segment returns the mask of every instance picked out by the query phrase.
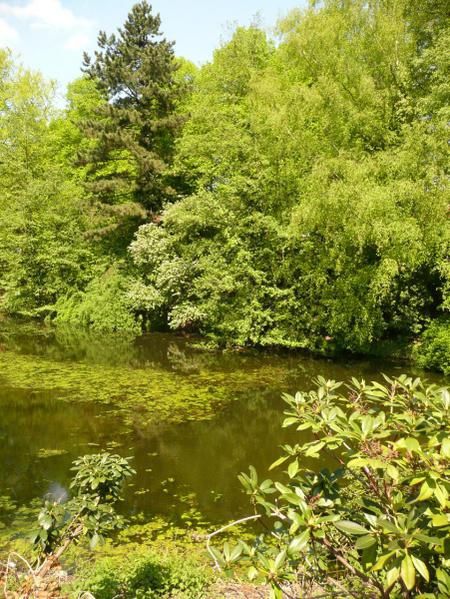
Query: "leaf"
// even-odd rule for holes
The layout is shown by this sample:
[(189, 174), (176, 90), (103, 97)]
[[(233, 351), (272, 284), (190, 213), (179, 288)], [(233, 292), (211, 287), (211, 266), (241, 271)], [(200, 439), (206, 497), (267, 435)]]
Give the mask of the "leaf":
[(395, 553), (395, 551), (393, 550), (381, 556), (372, 568), (372, 571), (377, 571), (382, 569), (388, 561)]
[(279, 588), (275, 586), (272, 584), (270, 591), (269, 598), (272, 599), (283, 599), (283, 591)]
[(100, 536), (96, 533), (95, 533), (90, 540), (90, 542), (89, 544), (91, 549), (93, 549), (96, 547), (100, 540)]
[(269, 470), (270, 470), (274, 469), (282, 464), (287, 460), (288, 460), (290, 456), (282, 456), (274, 462), (273, 462), (269, 468)]
[(395, 583), (398, 579), (400, 575), (400, 571), (398, 567), (394, 567), (390, 569), (386, 575), (386, 588), (388, 588)]
[(342, 532), (351, 535), (366, 535), (369, 531), (365, 528), (359, 524), (348, 520), (341, 520), (334, 523), (335, 527)]
[(298, 536), (293, 539), (289, 545), (288, 550), (291, 553), (297, 553), (303, 550), (307, 545), (310, 538), (310, 530), (305, 530)]
[(399, 477), (399, 472), (397, 468), (391, 464), (389, 464), (386, 469), (386, 473), (394, 480), (392, 481), (398, 481)]
[(303, 422), (303, 423), (299, 425), (296, 429), (298, 431), (308, 430), (308, 429), (312, 428), (312, 423), (310, 422)]
[(407, 553), (401, 563), (401, 566), (400, 570), (402, 579), (405, 585), (408, 590), (414, 589), (416, 576), (415, 575), (415, 568), (412, 559)]
[(299, 464), (297, 459), (289, 464), (288, 470), (288, 474), (291, 479), (295, 477), (299, 470)]
[(223, 566), (227, 565), (221, 552), (216, 548), (211, 546), (209, 550), (212, 554), (216, 560), (219, 565)]
[(419, 494), (415, 500), (416, 502), (429, 500), (428, 499), (433, 495), (434, 491), (434, 488), (430, 486), (428, 481), (426, 480), (425, 480), (422, 485)]
[(283, 549), (276, 557), (274, 562), (274, 566), (275, 570), (279, 570), (283, 565), (286, 559), (287, 553), (285, 549)]
[(374, 420), (372, 416), (367, 415), (362, 418), (361, 425), (362, 425), (361, 429), (364, 436), (364, 437), (368, 437), (366, 436), (373, 431), (374, 424)]
[(230, 546), (228, 542), (225, 542), (223, 546), (223, 554), (227, 563), (229, 560), (230, 562), (231, 552)]
[(428, 582), (429, 582), (430, 578), (428, 569), (425, 563), (414, 555), (410, 555), (415, 568), (424, 579)]
[(243, 549), (241, 545), (236, 545), (231, 552), (229, 560), (230, 561), (232, 562), (235, 561), (241, 556)]
[(441, 448), (440, 452), (443, 457), (448, 458), (450, 459), (450, 438), (444, 438), (441, 444)]
[(304, 500), (294, 493), (291, 492), (283, 494), (283, 498), (287, 501), (292, 504), (300, 507), (301, 505), (305, 503)]
[(445, 508), (447, 503), (448, 494), (445, 488), (442, 486), (436, 483), (434, 491), (435, 496), (442, 508)]
[(375, 544), (368, 548), (363, 550), (361, 556), (361, 562), (366, 570), (370, 568), (375, 564), (377, 557), (377, 550), (378, 546)]
[(394, 444), (395, 448), (400, 449), (406, 449), (410, 452), (420, 454), (422, 453), (421, 447), (417, 439), (411, 437), (407, 437), (409, 438), (404, 438), (399, 440)]
[(445, 514), (433, 514), (431, 521), (433, 526), (437, 528), (440, 527), (447, 526), (450, 522), (449, 516)]
[(291, 489), (281, 483), (277, 482), (275, 482), (274, 485), (279, 492), (284, 495), (291, 493)]
[[(264, 493), (270, 492), (268, 491), (271, 490), (273, 483), (273, 481), (269, 479), (265, 479), (260, 485), (259, 489)], [(272, 489), (273, 491), (275, 490), (273, 489)]]
[(46, 514), (39, 517), (39, 522), (43, 529), (47, 531), (48, 530), (52, 527), (53, 520), (51, 516), (48, 514)]
[(258, 478), (256, 470), (253, 466), (249, 466), (250, 478), (250, 479), (254, 486), (256, 486), (258, 481)]
[(446, 571), (440, 568), (436, 570), (436, 577), (439, 582), (442, 586), (443, 587), (450, 591), (450, 575), (446, 573)]
[(360, 458), (355, 458), (349, 461), (347, 465), (348, 468), (353, 469), (361, 468), (366, 467), (370, 467), (374, 469), (387, 469), (387, 464), (381, 460), (373, 458), (364, 458), (358, 457)]
[(376, 544), (377, 542), (376, 537), (375, 537), (371, 535), (365, 535), (360, 537), (356, 540), (355, 547), (357, 549), (365, 549), (370, 547)]
[(317, 442), (313, 442), (304, 452), (304, 455), (308, 457), (319, 457), (319, 453), (323, 448), (325, 446), (325, 442), (321, 441)]
[(450, 393), (448, 389), (443, 389), (442, 392), (442, 402), (445, 409), (448, 410), (450, 409)]
[(247, 576), (250, 581), (254, 581), (257, 577), (258, 575), (258, 571), (254, 566), (250, 566), (247, 572)]
[(368, 465), (368, 459), (366, 458), (355, 458), (348, 461), (347, 466), (350, 469), (356, 469), (364, 467)]
[(386, 530), (395, 534), (399, 534), (401, 532), (397, 526), (388, 520), (384, 518), (379, 518), (377, 521), (378, 525), (379, 525), (384, 529), (382, 530)]
[(424, 481), (427, 478), (424, 476), (417, 476), (419, 477), (414, 477), (410, 482), (410, 486), (414, 486)]

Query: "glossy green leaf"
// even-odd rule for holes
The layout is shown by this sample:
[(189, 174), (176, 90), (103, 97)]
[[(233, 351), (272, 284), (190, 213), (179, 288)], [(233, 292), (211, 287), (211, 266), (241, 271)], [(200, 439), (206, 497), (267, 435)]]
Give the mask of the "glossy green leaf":
[(415, 568), (420, 575), (428, 582), (430, 579), (430, 577), (428, 569), (426, 565), (422, 560), (417, 557), (411, 554), (411, 558)]
[(340, 531), (350, 535), (367, 535), (369, 531), (361, 525), (352, 521), (346, 520), (341, 520), (334, 523), (334, 526)]
[(355, 548), (358, 549), (366, 549), (376, 544), (377, 542), (376, 537), (375, 537), (371, 535), (365, 535), (358, 538), (355, 543)]
[(298, 536), (293, 539), (290, 543), (288, 549), (289, 553), (298, 553), (302, 551), (308, 544), (310, 537), (310, 530), (305, 530)]
[(402, 579), (405, 585), (408, 590), (412, 590), (414, 588), (416, 579), (415, 568), (412, 560), (410, 556), (406, 554), (401, 563), (400, 571)]

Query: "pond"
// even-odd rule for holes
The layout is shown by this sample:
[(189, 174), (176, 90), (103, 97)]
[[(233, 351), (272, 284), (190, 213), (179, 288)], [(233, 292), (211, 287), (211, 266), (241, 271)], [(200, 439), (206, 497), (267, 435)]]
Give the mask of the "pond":
[[(380, 378), (380, 373), (401, 374), (407, 367), (371, 360), (351, 360), (336, 362), (295, 354), (229, 353), (200, 351), (193, 340), (166, 334), (147, 334), (137, 339), (97, 336), (83, 332), (2, 321), (0, 325), (0, 496), (10, 497), (18, 507), (28, 505), (33, 499), (66, 494), (72, 460), (85, 453), (108, 450), (132, 457), (137, 474), (126, 490), (121, 510), (127, 515), (149, 519), (153, 514), (186, 522), (218, 522), (248, 514), (248, 501), (237, 480), (237, 474), (252, 464), (264, 475), (268, 467), (279, 455), (279, 445), (289, 439), (281, 427), (283, 404), (281, 393), (311, 388), (311, 380), (319, 374), (337, 380), (347, 380), (352, 376), (369, 379)], [(444, 377), (426, 374), (428, 380), (444, 384)]]

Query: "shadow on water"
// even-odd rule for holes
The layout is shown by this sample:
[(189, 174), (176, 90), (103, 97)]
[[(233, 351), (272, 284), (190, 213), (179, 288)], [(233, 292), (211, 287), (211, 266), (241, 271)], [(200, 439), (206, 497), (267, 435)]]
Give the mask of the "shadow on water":
[[(105, 449), (133, 457), (137, 475), (127, 490), (122, 510), (127, 515), (143, 514), (182, 518), (193, 512), (211, 521), (219, 521), (248, 513), (248, 502), (237, 481), (237, 474), (252, 464), (263, 474), (279, 453), (279, 444), (290, 440), (288, 432), (280, 429), (283, 405), (281, 393), (310, 388), (312, 378), (319, 374), (337, 380), (346, 380), (353, 376), (368, 379), (380, 378), (380, 371), (397, 375), (406, 368), (381, 362), (351, 361), (340, 363), (292, 354), (276, 355), (202, 352), (195, 349), (189, 340), (172, 335), (150, 334), (136, 339), (96, 336), (82, 331), (58, 330), (4, 321), (0, 323), (0, 496), (11, 496), (19, 506), (50, 493), (54, 496), (66, 493), (71, 461), (82, 454)], [(442, 383), (443, 377), (426, 377)]]

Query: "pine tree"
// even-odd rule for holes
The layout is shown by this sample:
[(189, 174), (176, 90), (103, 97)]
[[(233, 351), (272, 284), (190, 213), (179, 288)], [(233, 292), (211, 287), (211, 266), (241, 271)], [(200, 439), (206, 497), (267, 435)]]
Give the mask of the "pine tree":
[(180, 125), (180, 118), (175, 111), (176, 103), (180, 95), (180, 87), (175, 78), (177, 67), (174, 55), (173, 43), (166, 40), (160, 30), (161, 21), (159, 15), (153, 15), (151, 6), (145, 0), (133, 6), (124, 25), (117, 33), (109, 36), (101, 30), (98, 37), (98, 48), (93, 59), (85, 53), (83, 70), (89, 78), (95, 80), (105, 101), (97, 113), (96, 118), (84, 123), (84, 133), (94, 141), (89, 150), (80, 157), (80, 162), (87, 166), (87, 185), (92, 194), (105, 203), (114, 204), (132, 201), (137, 202), (150, 211), (157, 212), (165, 201), (174, 194), (167, 180), (166, 172), (172, 156), (175, 137)]

